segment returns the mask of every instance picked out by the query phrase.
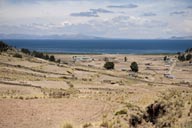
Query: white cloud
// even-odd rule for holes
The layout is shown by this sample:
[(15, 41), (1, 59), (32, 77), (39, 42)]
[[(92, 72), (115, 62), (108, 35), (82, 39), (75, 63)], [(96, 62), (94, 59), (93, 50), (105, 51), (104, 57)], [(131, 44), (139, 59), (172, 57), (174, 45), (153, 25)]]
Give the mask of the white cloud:
[(59, 0), (53, 1), (37, 0), (31, 1), (33, 0), (26, 1), (22, 0), (13, 2), (15, 0), (0, 0), (0, 27), (1, 33), (40, 34), (81, 34), (88, 35), (112, 37), (123, 38), (148, 38), (169, 37), (174, 35), (179, 36), (190, 35), (192, 32), (192, 27), (191, 22), (192, 12), (191, 8), (192, 3), (188, 0), (178, 1), (180, 0), (169, 0), (161, 1), (143, 0), (145, 1), (136, 0), (132, 3), (130, 3), (134, 1), (128, 0), (122, 0), (118, 1), (112, 0), (101, 1), (101, 0), (96, 1), (78, 0)]
[(129, 9), (133, 8), (137, 8), (139, 6), (135, 4), (129, 4), (127, 5), (109, 5), (108, 8), (117, 8), (122, 9), (129, 8)]

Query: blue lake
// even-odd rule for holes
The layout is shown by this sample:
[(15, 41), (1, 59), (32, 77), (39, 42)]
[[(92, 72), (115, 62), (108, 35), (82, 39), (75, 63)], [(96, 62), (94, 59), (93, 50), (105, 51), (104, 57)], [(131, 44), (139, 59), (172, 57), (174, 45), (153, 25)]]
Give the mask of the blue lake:
[(63, 53), (95, 53), (102, 54), (106, 53), (119, 54), (138, 54), (167, 53), (175, 53), (184, 51), (188, 48), (192, 48), (192, 40), (3, 40), (7, 43), (12, 46), (14, 46), (18, 48), (26, 48), (32, 50), (40, 51), (42, 52)]

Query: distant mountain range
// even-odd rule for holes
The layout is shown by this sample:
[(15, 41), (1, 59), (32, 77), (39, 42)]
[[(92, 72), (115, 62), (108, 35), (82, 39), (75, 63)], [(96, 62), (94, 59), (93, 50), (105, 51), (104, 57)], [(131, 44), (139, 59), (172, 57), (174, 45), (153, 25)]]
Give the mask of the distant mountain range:
[(185, 36), (181, 37), (173, 36), (169, 39), (179, 39), (183, 40), (192, 39), (192, 36)]
[(0, 39), (56, 39), (60, 40), (67, 39), (71, 40), (69, 39), (73, 40), (71, 39), (76, 40), (76, 39), (78, 40), (83, 39), (81, 40), (86, 39), (96, 39), (94, 40), (101, 39), (105, 39), (107, 38), (100, 37), (90, 36), (78, 34), (70, 35), (35, 35), (19, 34), (0, 34)]
[[(20, 34), (1, 34), (0, 32), (0, 39), (50, 39), (65, 40), (84, 40), (84, 39), (88, 40), (92, 40), (107, 39), (123, 39), (121, 38), (109, 38), (101, 37), (91, 36), (79, 34), (67, 35), (55, 35), (57, 34), (53, 35), (36, 35)], [(178, 40), (185, 40), (190, 39), (191, 41), (192, 37), (192, 36), (185, 36), (181, 37), (175, 36), (173, 36), (169, 38), (156, 38), (157, 40), (159, 39), (163, 39), (161, 40), (165, 39)], [(127, 38), (122, 38), (125, 39)], [(128, 37), (127, 39), (129, 39)]]

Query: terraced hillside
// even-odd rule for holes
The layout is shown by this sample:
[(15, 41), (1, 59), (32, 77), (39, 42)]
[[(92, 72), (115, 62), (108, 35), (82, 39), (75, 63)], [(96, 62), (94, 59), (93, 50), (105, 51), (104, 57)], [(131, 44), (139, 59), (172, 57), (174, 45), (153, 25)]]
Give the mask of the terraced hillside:
[[(66, 127), (71, 125), (75, 128), (101, 128), (127, 128), (131, 127), (146, 128), (160, 128), (164, 127), (183, 128), (192, 128), (192, 83), (192, 67), (186, 62), (181, 62), (177, 60), (174, 55), (169, 56), (172, 60), (168, 67), (166, 62), (163, 59), (164, 55), (84, 55), (82, 56), (94, 58), (92, 61), (73, 61), (73, 55), (53, 55), (62, 62), (58, 63), (39, 58), (23, 53), (16, 49), (10, 50), (2, 51), (0, 55), (0, 127), (3, 128), (54, 128)], [(107, 70), (103, 68), (106, 57), (113, 58), (115, 65), (115, 70)], [(139, 72), (135, 73), (131, 72), (129, 66), (135, 60), (139, 66)], [(163, 75), (170, 71), (176, 78), (170, 79)], [(124, 62), (123, 57), (126, 56), (128, 61)], [(16, 53), (23, 57), (14, 56)], [(80, 57), (83, 55), (75, 55)]]

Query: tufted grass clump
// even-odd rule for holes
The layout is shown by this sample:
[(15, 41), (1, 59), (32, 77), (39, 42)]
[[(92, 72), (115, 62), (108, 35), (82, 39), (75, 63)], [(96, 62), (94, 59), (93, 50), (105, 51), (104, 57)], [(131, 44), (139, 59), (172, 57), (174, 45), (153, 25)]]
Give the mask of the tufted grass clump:
[(65, 123), (62, 128), (73, 128), (72, 124), (68, 123)]
[(120, 115), (127, 114), (127, 110), (125, 109), (121, 110), (120, 110), (115, 113), (115, 115)]
[(85, 123), (83, 126), (83, 128), (87, 128), (92, 126), (92, 124), (90, 123)]

